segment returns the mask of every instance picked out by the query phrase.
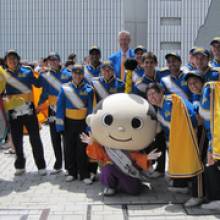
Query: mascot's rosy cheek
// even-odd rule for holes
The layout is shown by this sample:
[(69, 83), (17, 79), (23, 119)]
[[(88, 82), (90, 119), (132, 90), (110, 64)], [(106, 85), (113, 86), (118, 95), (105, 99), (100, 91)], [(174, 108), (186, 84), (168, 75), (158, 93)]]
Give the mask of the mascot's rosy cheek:
[(93, 114), (89, 115), (86, 120), (91, 129), (91, 133), (95, 141), (92, 145), (88, 145), (87, 149), (87, 153), (90, 158), (99, 162), (102, 166), (100, 179), (105, 188), (105, 192), (110, 192), (109, 195), (114, 193), (118, 190), (131, 194), (138, 194), (141, 189), (141, 181), (143, 177), (141, 170), (146, 170), (149, 168), (150, 164), (146, 154), (139, 152), (150, 145), (153, 141), (157, 132), (158, 126), (154, 109), (146, 100), (136, 95), (120, 93), (108, 96), (98, 104)]

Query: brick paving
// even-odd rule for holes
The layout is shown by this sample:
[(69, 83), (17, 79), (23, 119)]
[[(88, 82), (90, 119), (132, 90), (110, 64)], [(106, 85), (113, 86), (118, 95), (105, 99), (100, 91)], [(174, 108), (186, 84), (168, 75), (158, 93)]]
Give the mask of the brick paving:
[[(56, 176), (48, 175), (43, 177), (38, 175), (37, 170), (34, 164), (28, 137), (24, 137), (24, 149), (27, 156), (26, 173), (24, 176), (14, 177), (14, 156), (5, 154), (1, 149), (0, 154), (0, 220), (79, 220), (135, 220), (133, 219), (141, 220), (148, 219), (153, 220), (166, 219), (164, 220), (195, 219), (203, 220), (220, 219), (220, 213), (210, 213), (199, 208), (189, 209), (184, 209), (183, 204), (190, 196), (167, 192), (167, 181), (163, 178), (151, 180), (152, 190), (146, 190), (139, 196), (131, 196), (123, 194), (118, 194), (113, 197), (103, 197), (101, 193), (103, 188), (97, 181), (92, 185), (88, 186), (78, 180), (70, 183), (66, 183), (64, 174), (60, 174)], [(49, 129), (45, 125), (41, 131), (41, 135), (43, 142), (48, 171), (52, 169), (54, 161), (53, 151), (50, 142)]]

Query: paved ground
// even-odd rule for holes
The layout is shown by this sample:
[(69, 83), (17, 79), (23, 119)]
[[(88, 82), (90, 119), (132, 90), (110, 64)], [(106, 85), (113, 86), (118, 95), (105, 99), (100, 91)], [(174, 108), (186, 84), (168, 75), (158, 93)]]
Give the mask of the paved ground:
[[(0, 150), (0, 220), (16, 219), (23, 220), (69, 220), (86, 220), (131, 220), (135, 219), (139, 220), (148, 219), (153, 220), (164, 219), (168, 220), (191, 219), (220, 219), (220, 213), (209, 213), (199, 209), (184, 209), (182, 203), (187, 200), (189, 196), (169, 193), (167, 190), (167, 184), (166, 180), (162, 178), (151, 182), (153, 190), (144, 192), (141, 196), (135, 197), (122, 194), (112, 197), (105, 198), (101, 194), (102, 190), (102, 186), (97, 182), (90, 186), (85, 185), (79, 181), (75, 181), (71, 183), (64, 182), (64, 175), (54, 176), (49, 175), (42, 177), (37, 175), (36, 168), (33, 163), (30, 146), (28, 141), (28, 137), (25, 137), (25, 150), (27, 157), (27, 174), (21, 177), (14, 177), (14, 169), (13, 164), (14, 160), (14, 156), (5, 154)], [(52, 149), (49, 138), (48, 128), (44, 127), (41, 131), (41, 135), (44, 143), (46, 160), (48, 166), (48, 170), (52, 169), (54, 159)]]

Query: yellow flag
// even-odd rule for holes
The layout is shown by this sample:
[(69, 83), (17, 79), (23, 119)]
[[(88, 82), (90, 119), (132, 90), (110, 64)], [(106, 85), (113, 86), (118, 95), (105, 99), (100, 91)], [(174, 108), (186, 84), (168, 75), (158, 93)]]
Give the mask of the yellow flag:
[(210, 115), (211, 113), (210, 122), (211, 123), (210, 128), (212, 129), (212, 133), (213, 141), (212, 139), (213, 153), (213, 158), (217, 160), (220, 160), (220, 82), (212, 82), (210, 86), (211, 86), (211, 90), (210, 105)]
[(200, 159), (197, 140), (187, 109), (185, 105), (179, 96), (172, 94), (172, 110), (171, 117), (170, 132), (169, 155), (169, 163), (168, 172), (169, 176), (176, 178), (183, 178), (196, 176), (203, 171), (203, 167)]
[(126, 75), (125, 89), (125, 93), (131, 93), (132, 91), (132, 70), (127, 70)]
[(0, 93), (1, 93), (5, 90), (6, 80), (4, 74), (5, 74), (5, 70), (0, 66)]

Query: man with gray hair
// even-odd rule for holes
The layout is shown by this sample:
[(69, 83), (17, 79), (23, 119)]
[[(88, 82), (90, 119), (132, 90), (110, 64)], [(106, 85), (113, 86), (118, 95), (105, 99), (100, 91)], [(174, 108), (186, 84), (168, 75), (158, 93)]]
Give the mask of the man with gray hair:
[(121, 78), (119, 79), (124, 80), (125, 72), (124, 64), (126, 59), (129, 58), (134, 58), (134, 51), (131, 49), (129, 47), (131, 41), (131, 37), (129, 32), (127, 31), (120, 31), (118, 35), (119, 44), (120, 46), (120, 50), (112, 54), (109, 58), (114, 67), (114, 70), (116, 77)]

